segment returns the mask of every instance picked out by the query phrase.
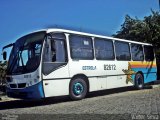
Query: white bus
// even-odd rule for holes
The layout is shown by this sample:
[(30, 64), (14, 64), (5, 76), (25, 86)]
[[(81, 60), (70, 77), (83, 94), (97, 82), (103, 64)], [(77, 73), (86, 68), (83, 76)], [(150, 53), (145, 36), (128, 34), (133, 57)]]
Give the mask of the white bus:
[[(152, 45), (150, 44), (121, 39), (104, 36), (69, 30), (61, 29), (50, 29), (38, 31), (31, 33), (20, 38), (14, 43), (4, 47), (4, 49), (9, 46), (13, 46), (9, 59), (8, 63), (7, 74), (7, 95), (10, 97), (27, 98), (36, 99), (57, 96), (69, 95), (71, 99), (75, 100), (84, 99), (88, 92), (121, 87), (128, 86), (134, 86), (138, 88), (138, 89), (142, 89), (145, 83), (151, 82), (156, 80), (156, 76), (157, 70), (156, 65), (156, 61)], [(4, 60), (6, 57), (6, 52), (3, 52)]]

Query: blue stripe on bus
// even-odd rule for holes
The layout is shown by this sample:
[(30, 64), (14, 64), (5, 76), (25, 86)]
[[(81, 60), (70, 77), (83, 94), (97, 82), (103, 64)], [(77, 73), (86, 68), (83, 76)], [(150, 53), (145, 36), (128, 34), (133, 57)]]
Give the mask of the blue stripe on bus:
[[(136, 72), (141, 71), (143, 73), (144, 77), (144, 83), (146, 83), (154, 81), (157, 79), (157, 69), (155, 68), (149, 68), (151, 69), (145, 68), (132, 68), (132, 70)], [(136, 75), (132, 75), (132, 80), (134, 80), (135, 76)]]

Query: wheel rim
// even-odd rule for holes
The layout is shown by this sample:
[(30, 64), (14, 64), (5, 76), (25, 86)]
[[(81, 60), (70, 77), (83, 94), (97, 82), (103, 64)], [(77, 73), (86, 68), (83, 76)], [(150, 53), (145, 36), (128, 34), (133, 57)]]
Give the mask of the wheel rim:
[(84, 88), (82, 84), (83, 83), (77, 82), (73, 85), (73, 92), (75, 95), (79, 95), (83, 92)]

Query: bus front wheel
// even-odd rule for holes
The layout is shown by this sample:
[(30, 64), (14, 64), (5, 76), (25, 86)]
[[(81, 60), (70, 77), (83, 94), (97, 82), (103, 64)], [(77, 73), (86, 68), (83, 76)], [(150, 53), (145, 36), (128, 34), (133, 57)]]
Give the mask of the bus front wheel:
[(82, 80), (84, 79), (79, 77), (77, 78), (72, 79), (70, 84), (69, 91), (70, 98), (73, 100), (79, 100), (85, 98), (85, 97), (87, 93), (87, 85), (85, 81), (86, 80)]
[(138, 89), (143, 89), (144, 87), (144, 78), (142, 74), (141, 73), (137, 73), (135, 76), (135, 87)]

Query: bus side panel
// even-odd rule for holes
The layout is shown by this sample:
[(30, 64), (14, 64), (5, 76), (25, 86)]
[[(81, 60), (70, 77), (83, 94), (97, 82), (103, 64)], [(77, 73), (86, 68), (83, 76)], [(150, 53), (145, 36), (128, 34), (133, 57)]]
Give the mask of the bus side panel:
[[(135, 74), (140, 71), (141, 72), (143, 73), (144, 77), (144, 83), (146, 83), (154, 81), (157, 79), (157, 71), (156, 62), (154, 61), (152, 62), (129, 62), (131, 68), (134, 72)], [(133, 80), (135, 76), (136, 75), (132, 75)]]
[(62, 66), (48, 75), (43, 75), (43, 85), (45, 97), (59, 96), (64, 95), (68, 95), (69, 93), (69, 83), (70, 81), (68, 69), (68, 63), (66, 66)]
[(148, 74), (144, 74), (144, 83), (146, 83), (154, 81), (157, 79), (157, 74), (155, 73), (146, 73)]
[(89, 91), (94, 91), (107, 89), (120, 87), (129, 86), (133, 85), (133, 80), (129, 80), (126, 78), (128, 78), (126, 74), (125, 70), (128, 70), (128, 61), (110, 61), (86, 60), (81, 60), (75, 61), (73, 60), (70, 64), (70, 73), (71, 77), (78, 74), (83, 74), (87, 76), (89, 80)]
[(44, 90), (45, 96), (46, 97), (58, 96), (69, 95), (69, 85), (70, 79), (60, 79), (56, 80), (47, 80), (43, 81)]
[(122, 87), (128, 86), (132, 86), (133, 85), (133, 81), (131, 78), (129, 81), (128, 77), (129, 77), (127, 74), (128, 70), (129, 72), (128, 67), (128, 61), (110, 61), (112, 62), (107, 62), (108, 65), (113, 65), (115, 66), (114, 70), (113, 68), (109, 70), (107, 70), (107, 89)]
[(106, 76), (107, 74), (105, 70), (104, 69), (104, 65), (106, 61), (98, 61), (98, 62), (95, 60), (71, 60), (70, 63), (70, 68), (69, 70), (71, 78), (76, 75), (81, 74), (85, 75), (85, 77), (86, 75), (89, 81), (89, 91), (93, 91), (102, 90), (107, 88), (106, 83)]
[(89, 79), (89, 83), (90, 87), (89, 85), (89, 91), (97, 91), (99, 89), (105, 87), (103, 86), (106, 86), (101, 84), (105, 81), (101, 80), (100, 82), (96, 82), (98, 81), (97, 78), (98, 77), (93, 77), (95, 78), (89, 78), (88, 81)]

